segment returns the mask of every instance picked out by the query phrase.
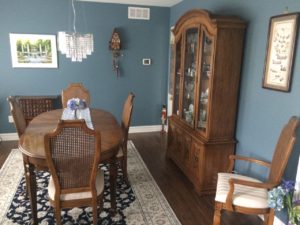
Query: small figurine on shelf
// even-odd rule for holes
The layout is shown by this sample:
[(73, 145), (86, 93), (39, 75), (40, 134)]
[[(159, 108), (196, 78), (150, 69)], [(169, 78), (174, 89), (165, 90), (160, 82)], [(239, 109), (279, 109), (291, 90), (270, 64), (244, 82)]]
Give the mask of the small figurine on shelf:
[(161, 116), (162, 126), (161, 133), (165, 133), (166, 132), (165, 129), (166, 122), (167, 118), (167, 114), (166, 105), (163, 105), (162, 107)]

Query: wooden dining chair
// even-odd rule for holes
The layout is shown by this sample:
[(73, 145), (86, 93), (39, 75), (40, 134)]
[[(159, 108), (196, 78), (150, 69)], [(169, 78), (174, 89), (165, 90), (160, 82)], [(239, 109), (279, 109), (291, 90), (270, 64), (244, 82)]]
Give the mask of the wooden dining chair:
[(16, 100), (15, 97), (11, 96), (10, 95), (7, 99), (7, 100), (9, 103), (10, 107), (10, 111), (14, 121), (14, 124), (16, 128), (18, 135), (19, 138), (24, 132), (27, 126), (27, 124), (22, 110)]
[(25, 118), (26, 122), (27, 125), (33, 118), (42, 113), (55, 109), (56, 103), (58, 106), (58, 96), (23, 96), (17, 95), (19, 96), (13, 96), (21, 109)]
[(62, 98), (62, 105), (64, 109), (65, 107), (66, 109), (68, 100), (72, 98), (78, 98), (83, 99), (87, 102), (86, 103), (88, 107), (90, 104), (90, 95), (88, 90), (84, 87), (82, 83), (71, 83), (66, 89), (62, 90), (61, 96)]
[[(274, 209), (268, 207), (268, 191), (281, 183), (281, 179), (294, 146), (296, 139), (296, 130), (300, 123), (300, 120), (294, 116), (289, 121), (282, 130), (277, 143), (273, 158), (271, 163), (247, 157), (231, 155), (229, 159), (230, 161), (227, 173), (219, 173), (218, 176), (217, 187), (215, 199), (215, 210), (214, 214), (213, 225), (220, 225), (221, 219), (221, 211), (225, 210), (248, 214), (264, 215), (264, 224), (269, 225), (273, 225), (274, 217)], [(232, 173), (235, 160), (241, 160), (257, 164), (261, 166), (265, 166), (269, 168), (269, 175), (267, 181), (263, 182), (257, 179), (247, 176), (240, 175), (235, 173)]]
[(104, 186), (104, 175), (102, 170), (97, 168), (100, 161), (101, 145), (101, 140), (100, 133), (88, 128), (84, 120), (75, 120), (63, 121), (61, 120), (55, 130), (51, 133), (46, 134), (44, 138), (46, 158), (49, 168), (51, 174), (48, 187), (49, 200), (51, 204), (55, 209), (56, 224), (61, 224), (61, 208), (68, 208), (90, 206), (93, 208), (93, 224), (96, 225), (98, 215), (97, 204), (102, 211), (102, 201)]
[(128, 135), (131, 119), (133, 107), (133, 100), (135, 96), (131, 91), (128, 96), (124, 104), (123, 109), (121, 124), (121, 126), (123, 134), (123, 139), (117, 155), (117, 159), (120, 163), (121, 168), (123, 173), (123, 177), (126, 182), (128, 183), (127, 164), (127, 147)]

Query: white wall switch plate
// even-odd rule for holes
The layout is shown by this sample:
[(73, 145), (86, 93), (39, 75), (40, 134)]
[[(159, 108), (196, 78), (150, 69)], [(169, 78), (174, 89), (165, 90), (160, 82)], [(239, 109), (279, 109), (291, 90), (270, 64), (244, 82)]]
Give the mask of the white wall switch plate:
[(143, 65), (151, 65), (151, 59), (149, 58), (143, 58)]
[(8, 122), (10, 123), (14, 123), (14, 121), (12, 115), (9, 115), (8, 118)]

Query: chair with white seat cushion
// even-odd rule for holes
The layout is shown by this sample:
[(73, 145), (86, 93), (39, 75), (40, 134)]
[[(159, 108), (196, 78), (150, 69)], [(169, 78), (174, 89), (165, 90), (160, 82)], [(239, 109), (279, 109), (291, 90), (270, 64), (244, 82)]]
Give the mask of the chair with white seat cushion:
[(71, 120), (63, 121), (61, 120), (54, 132), (45, 135), (45, 148), (46, 158), (51, 175), (48, 187), (49, 200), (51, 204), (55, 209), (56, 224), (61, 224), (61, 208), (68, 208), (90, 206), (93, 208), (93, 225), (97, 224), (98, 211), (97, 206), (102, 210), (102, 199), (104, 187), (104, 178), (103, 171), (97, 167), (100, 161), (101, 147), (101, 140), (100, 133), (88, 128), (84, 120)]
[[(280, 184), (282, 177), (296, 140), (295, 133), (297, 128), (300, 124), (300, 120), (294, 116), (289, 121), (282, 130), (276, 146), (272, 161), (271, 163), (247, 157), (231, 155), (229, 159), (230, 161), (229, 168), (227, 173), (219, 173), (218, 176), (217, 187), (215, 199), (215, 210), (214, 214), (213, 225), (220, 225), (221, 221), (221, 211), (225, 210), (249, 214), (264, 215), (264, 224), (269, 225), (273, 225), (274, 217), (274, 209), (268, 207), (268, 191)], [(269, 168), (269, 175), (267, 181), (263, 182), (257, 179), (242, 175), (232, 173), (235, 160), (241, 160), (267, 167)]]

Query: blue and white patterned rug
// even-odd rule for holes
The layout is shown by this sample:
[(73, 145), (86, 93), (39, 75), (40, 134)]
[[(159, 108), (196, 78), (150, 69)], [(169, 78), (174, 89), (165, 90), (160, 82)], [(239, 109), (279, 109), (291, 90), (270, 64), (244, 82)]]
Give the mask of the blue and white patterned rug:
[[(118, 212), (116, 216), (110, 217), (108, 212), (110, 207), (109, 183), (108, 181), (109, 175), (107, 170), (104, 166), (106, 183), (105, 188), (103, 210), (98, 216), (98, 224), (105, 225), (113, 224), (118, 225), (128, 224), (129, 225), (180, 225), (180, 223), (163, 195), (159, 189), (132, 142), (128, 141), (128, 174), (131, 186), (126, 185), (122, 180), (122, 174), (121, 170), (118, 171), (117, 192), (117, 208)], [(22, 156), (19, 150), (15, 149), (10, 154), (0, 171), (0, 224), (5, 225), (26, 224), (31, 224), (31, 213), (29, 200), (25, 198), (25, 182), (23, 174), (23, 169)], [(47, 194), (47, 188), (49, 176), (49, 172), (38, 172), (37, 176), (38, 188), (38, 212), (39, 224), (46, 225), (50, 225), (55, 224), (54, 215), (54, 210), (49, 204)], [(73, 224), (92, 224), (92, 210), (89, 206), (85, 208), (75, 208), (62, 211), (62, 224), (68, 225)]]

